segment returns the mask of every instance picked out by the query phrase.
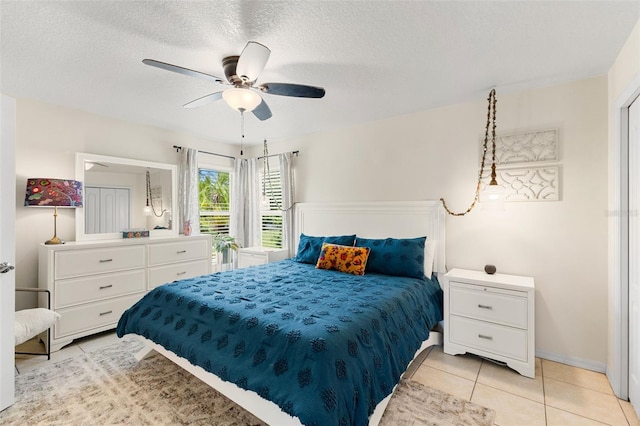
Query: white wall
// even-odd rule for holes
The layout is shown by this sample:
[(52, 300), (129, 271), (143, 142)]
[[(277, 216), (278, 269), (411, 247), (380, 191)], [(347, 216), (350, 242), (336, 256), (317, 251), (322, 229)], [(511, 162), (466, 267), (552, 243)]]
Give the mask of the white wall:
[[(37, 287), (37, 267), (38, 245), (53, 236), (53, 211), (24, 207), (24, 197), (26, 186), (26, 179), (30, 177), (75, 178), (75, 153), (80, 152), (174, 164), (178, 164), (178, 155), (172, 145), (190, 147), (230, 155), (237, 155), (237, 147), (210, 141), (149, 126), (144, 126), (18, 97), (16, 107), (17, 120), (16, 128), (16, 285), (23, 287)], [(73, 209), (59, 209), (58, 214), (57, 234), (62, 240), (75, 241), (75, 213)], [(17, 303), (18, 310), (34, 304), (33, 299), (20, 299)]]
[[(506, 95), (498, 93), (497, 112), (498, 133), (520, 130), (560, 128), (562, 176), (561, 185), (562, 201), (551, 202), (507, 203), (505, 213), (475, 210), (465, 217), (447, 217), (447, 268), (459, 267), (479, 269), (488, 263), (496, 264), (499, 272), (534, 276), (536, 285), (536, 352), (544, 357), (603, 371), (608, 357), (604, 343), (607, 338), (607, 139), (607, 78), (602, 76), (559, 86)], [(272, 153), (300, 149), (296, 165), (296, 195), (299, 202), (363, 200), (417, 200), (445, 198), (453, 210), (464, 211), (472, 201), (479, 165), (478, 158), (486, 117), (486, 100), (472, 102), (379, 121), (330, 133), (318, 134), (270, 145)]]
[(620, 309), (616, 304), (626, 298), (626, 295), (620, 296), (620, 282), (618, 278), (619, 272), (617, 268), (619, 260), (614, 257), (616, 241), (615, 236), (619, 231), (618, 224), (620, 219), (625, 219), (624, 212), (620, 212), (617, 198), (620, 192), (619, 183), (616, 178), (619, 173), (619, 167), (615, 162), (616, 156), (620, 154), (620, 142), (619, 137), (620, 123), (616, 121), (616, 110), (623, 105), (617, 105), (621, 101), (626, 101), (631, 92), (640, 90), (640, 20), (639, 20), (608, 73), (608, 178), (609, 186), (608, 209), (611, 213), (609, 219), (609, 230), (608, 253), (609, 264), (608, 285), (608, 327), (609, 333), (607, 343), (608, 356), (607, 361), (607, 374), (611, 381), (615, 392), (619, 395), (626, 394), (625, 378), (622, 378), (621, 361), (622, 351), (627, 348), (620, 348), (620, 341), (615, 339), (622, 337), (620, 333), (614, 326), (616, 317), (620, 315)]
[[(545, 357), (601, 370), (606, 362), (607, 316), (607, 225), (605, 212), (607, 205), (607, 78), (599, 77), (559, 86), (510, 95), (498, 95), (498, 132), (559, 127), (561, 136), (562, 200), (557, 202), (507, 204), (507, 212), (497, 214), (477, 209), (467, 216), (447, 219), (447, 267), (481, 268), (486, 263), (496, 264), (500, 272), (534, 276), (536, 283), (536, 350)], [(347, 129), (271, 144), (271, 153), (294, 149), (301, 150), (296, 162), (297, 201), (402, 200), (436, 199), (443, 196), (454, 210), (464, 210), (471, 201), (477, 176), (479, 145), (486, 115), (486, 101), (471, 102), (380, 121)], [(173, 144), (233, 155), (237, 148), (146, 126), (142, 126), (24, 99), (18, 99), (16, 163), (17, 185), (17, 286), (35, 286), (37, 281), (37, 246), (52, 234), (52, 216), (39, 210), (22, 207), (25, 179), (34, 176), (74, 178), (74, 153), (84, 152), (170, 163), (178, 162)], [(62, 210), (58, 218), (58, 234), (62, 239), (74, 240), (74, 213)]]

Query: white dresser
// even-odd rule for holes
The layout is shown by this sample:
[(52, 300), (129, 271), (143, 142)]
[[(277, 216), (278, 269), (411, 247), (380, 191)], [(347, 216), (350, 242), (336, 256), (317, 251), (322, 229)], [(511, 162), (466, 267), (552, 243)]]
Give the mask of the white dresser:
[(444, 352), (453, 355), (467, 352), (503, 362), (524, 376), (535, 378), (535, 302), (534, 278), (501, 274), (490, 275), (483, 272), (459, 269), (453, 269), (444, 275), (443, 283), (444, 295)]
[(211, 240), (209, 235), (185, 237), (125, 239), (89, 242), (73, 242), (61, 245), (39, 245), (39, 287), (50, 289), (52, 309), (61, 315), (59, 322), (53, 327), (51, 339), (51, 351), (57, 351), (77, 338), (114, 328), (123, 312), (153, 288), (168, 282), (210, 273), (211, 267)]
[(248, 247), (238, 249), (238, 268), (242, 268), (274, 262), (286, 259), (288, 256), (288, 249), (283, 249), (263, 247)]

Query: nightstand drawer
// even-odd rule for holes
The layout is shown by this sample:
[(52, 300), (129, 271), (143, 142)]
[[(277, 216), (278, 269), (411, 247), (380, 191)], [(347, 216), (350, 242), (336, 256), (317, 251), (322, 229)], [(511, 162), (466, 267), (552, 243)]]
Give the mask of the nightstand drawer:
[(513, 328), (452, 315), (449, 318), (449, 324), (444, 325), (449, 328), (450, 341), (458, 344), (476, 348), (498, 355), (504, 356), (526, 362), (528, 361), (527, 356), (528, 349), (527, 344), (527, 331)]
[(282, 249), (263, 247), (249, 247), (247, 248), (242, 248), (238, 250), (238, 268), (242, 268), (270, 263), (286, 259), (288, 255), (288, 249)]
[(240, 252), (238, 256), (238, 268), (243, 268), (251, 266), (259, 265), (268, 263), (268, 257), (264, 254), (258, 254), (246, 253)]
[(450, 288), (449, 308), (451, 314), (488, 321), (499, 324), (517, 327), (523, 329), (528, 329), (527, 321), (528, 315), (526, 293), (523, 297), (517, 296), (518, 292), (510, 292), (493, 289), (487, 289), (480, 286), (467, 286), (463, 284), (452, 282)]

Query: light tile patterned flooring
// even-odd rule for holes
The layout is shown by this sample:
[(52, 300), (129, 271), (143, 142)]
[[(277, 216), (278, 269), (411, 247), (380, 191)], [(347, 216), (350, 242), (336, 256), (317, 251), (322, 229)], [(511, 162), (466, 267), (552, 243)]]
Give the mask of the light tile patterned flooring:
[[(536, 378), (532, 379), (521, 376), (510, 369), (472, 355), (452, 356), (443, 353), (441, 346), (435, 346), (422, 355), (423, 361), (413, 372), (411, 378), (426, 385), (492, 409), (496, 411), (496, 426), (522, 426), (621, 425), (640, 426), (639, 421), (630, 403), (616, 398), (604, 374), (569, 366), (551, 361), (536, 359)], [(95, 350), (118, 341), (114, 332), (106, 332), (79, 340), (52, 354), (51, 363), (79, 354)], [(18, 374), (37, 368), (48, 362), (46, 357), (36, 357), (25, 355), (16, 355), (16, 369)]]
[(536, 359), (536, 378), (532, 379), (522, 376), (508, 368), (472, 355), (452, 356), (443, 353), (441, 345), (432, 348), (427, 357), (413, 374), (412, 379), (429, 386), (492, 409), (496, 411), (495, 424), (500, 426), (519, 425), (533, 426), (538, 425), (559, 426), (582, 425), (623, 425), (640, 426), (640, 422), (629, 402), (620, 400), (614, 395), (609, 383), (604, 374), (574, 367), (547, 360)]

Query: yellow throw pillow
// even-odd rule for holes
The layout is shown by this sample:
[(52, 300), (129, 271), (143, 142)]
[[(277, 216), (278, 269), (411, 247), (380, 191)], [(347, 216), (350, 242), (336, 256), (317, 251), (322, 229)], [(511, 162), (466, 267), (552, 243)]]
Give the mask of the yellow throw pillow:
[(335, 244), (323, 243), (321, 250), (320, 255), (316, 264), (317, 269), (335, 270), (356, 275), (364, 275), (367, 261), (370, 252), (370, 248), (366, 247), (356, 247), (337, 245)]

